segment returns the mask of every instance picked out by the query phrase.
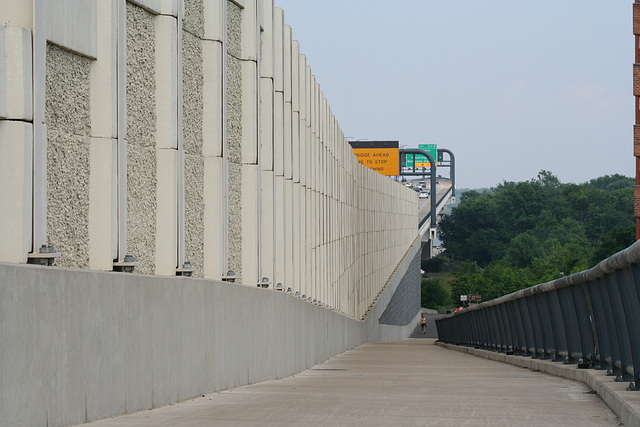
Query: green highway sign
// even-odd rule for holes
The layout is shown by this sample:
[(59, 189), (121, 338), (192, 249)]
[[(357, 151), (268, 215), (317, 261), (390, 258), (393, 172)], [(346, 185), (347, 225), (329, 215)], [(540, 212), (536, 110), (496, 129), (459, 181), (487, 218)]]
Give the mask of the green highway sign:
[[(437, 162), (437, 144), (419, 144), (418, 149), (428, 152), (435, 161)], [(431, 166), (426, 156), (420, 155), (416, 155), (415, 162), (415, 167), (431, 167)]]
[(414, 163), (413, 154), (406, 154), (403, 159), (402, 162), (401, 166), (404, 167), (413, 167)]

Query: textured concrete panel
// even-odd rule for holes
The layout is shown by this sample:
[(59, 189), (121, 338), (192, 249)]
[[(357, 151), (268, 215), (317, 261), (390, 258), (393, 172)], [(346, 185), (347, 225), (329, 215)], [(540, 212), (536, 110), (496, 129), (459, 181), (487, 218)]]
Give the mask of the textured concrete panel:
[(27, 253), (31, 251), (31, 229), (32, 207), (31, 203), (32, 185), (32, 157), (33, 135), (32, 124), (23, 122), (0, 120), (0, 182), (12, 184), (3, 186), (0, 190), (0, 251), (0, 259), (9, 262), (21, 263), (26, 262)]
[(127, 85), (126, 89), (127, 109), (127, 224), (127, 251), (141, 263), (135, 270), (140, 273), (151, 274), (155, 273), (156, 247), (156, 219), (157, 163), (155, 145), (156, 128), (155, 51), (155, 37), (154, 16), (141, 8), (127, 2)]
[(59, 48), (54, 45), (48, 45), (45, 102), (45, 118), (48, 130), (47, 159), (47, 233), (49, 241), (61, 255), (56, 261), (56, 265), (79, 268), (88, 268), (89, 171), (89, 138), (90, 134), (89, 77), (90, 60)]
[(27, 28), (12, 26), (0, 26), (0, 118), (6, 118), (20, 120), (32, 120), (33, 114), (32, 101), (32, 62), (31, 33)]
[(223, 123), (223, 111), (226, 105), (222, 103), (224, 96), (223, 58), (222, 43), (206, 40), (202, 42), (202, 69), (203, 77), (202, 96), (203, 110), (201, 114), (202, 118), (203, 155), (208, 156), (222, 156), (223, 138), (226, 123)]
[(77, 53), (95, 59), (97, 55), (96, 10), (96, 0), (46, 0), (46, 34), (47, 40), (60, 46)]
[(240, 282), (242, 278), (242, 217), (243, 213), (242, 208), (242, 165), (237, 163), (228, 163), (228, 245), (228, 264), (229, 268), (237, 273), (238, 277), (237, 281)]
[(242, 64), (240, 60), (242, 33), (242, 9), (232, 2), (227, 1), (227, 69), (226, 108), (226, 157), (229, 162), (228, 169), (228, 268), (236, 272), (238, 276), (238, 281), (242, 281), (242, 166), (242, 137), (243, 131), (242, 127), (243, 99)]
[(183, 60), (182, 67), (183, 95), (183, 148), (185, 153), (202, 156), (203, 154), (203, 113), (204, 115), (203, 94), (204, 79), (203, 76), (203, 62), (202, 41), (184, 30), (182, 36), (183, 51), (182, 56)]
[(233, 2), (229, 0), (227, 0), (227, 53), (237, 58), (241, 58), (242, 25), (242, 9)]
[(127, 1), (127, 74), (126, 78), (127, 86), (126, 90), (127, 108), (127, 141), (131, 144), (151, 147), (155, 147), (156, 118), (155, 99), (155, 39), (154, 16)]
[(185, 2), (184, 3), (184, 7), (183, 30), (188, 32), (201, 39), (205, 37), (205, 9), (204, 0), (190, 0)]
[(87, 59), (64, 50), (54, 45), (47, 45), (47, 56), (45, 121), (49, 130), (78, 135), (90, 135), (89, 68), (91, 61)]
[(204, 271), (204, 252), (205, 220), (204, 179), (205, 175), (204, 166), (204, 158), (200, 155), (185, 154), (185, 161), (185, 259), (190, 261), (195, 269), (193, 275), (195, 277), (203, 277)]
[(155, 148), (133, 144), (129, 144), (127, 154), (128, 173), (127, 178), (127, 250), (129, 254), (134, 255), (140, 265), (136, 268), (136, 272), (147, 274), (154, 274), (155, 270), (156, 211), (157, 207), (156, 193), (157, 189), (156, 166), (157, 161)]
[(226, 98), (227, 102), (226, 115), (226, 157), (231, 162), (238, 163), (242, 163), (242, 85), (241, 62), (232, 56), (228, 56), (227, 81), (227, 91)]

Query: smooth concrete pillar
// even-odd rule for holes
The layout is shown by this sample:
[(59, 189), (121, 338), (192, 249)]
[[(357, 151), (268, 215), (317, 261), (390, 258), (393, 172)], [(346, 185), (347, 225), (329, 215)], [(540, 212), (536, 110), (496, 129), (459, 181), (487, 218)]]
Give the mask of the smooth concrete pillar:
[(118, 146), (116, 138), (90, 138), (90, 168), (89, 191), (89, 222), (88, 226), (89, 238), (89, 268), (93, 270), (101, 270), (108, 271), (113, 269), (113, 261), (117, 256), (117, 207), (118, 203), (117, 190), (118, 160)]
[(178, 168), (178, 151), (171, 149), (156, 149), (157, 169), (157, 196), (156, 221), (155, 274), (171, 276), (175, 275), (177, 263), (177, 226)]
[(164, 275), (175, 275), (178, 259), (178, 219), (179, 173), (178, 132), (178, 37), (177, 18), (167, 15), (156, 15), (155, 20), (155, 30), (156, 122), (157, 189), (156, 228), (156, 267), (155, 274)]
[(204, 211), (204, 277), (219, 280), (227, 272), (228, 232), (228, 224), (226, 196), (228, 170), (227, 161), (221, 157), (211, 156), (205, 157), (204, 168), (204, 191), (203, 195)]
[(222, 156), (225, 154), (224, 146), (226, 135), (226, 31), (227, 0), (210, 0), (203, 3), (203, 14), (202, 69), (203, 77), (202, 100), (202, 124), (204, 167), (203, 200), (204, 208), (204, 234), (203, 238), (204, 252), (203, 256), (204, 260), (203, 273), (204, 277), (219, 280), (228, 271), (227, 256), (229, 247), (228, 236), (228, 160)]
[(90, 112), (91, 128), (90, 155), (89, 222), (88, 226), (89, 240), (89, 268), (96, 270), (113, 270), (113, 260), (118, 257), (118, 122), (118, 79), (117, 74), (118, 40), (117, 26), (112, 24), (118, 20), (118, 4), (114, 2), (96, 2), (96, 15), (104, 18), (96, 20), (95, 59), (90, 66)]
[(242, 283), (251, 286), (255, 286), (260, 279), (260, 261), (259, 257), (260, 219), (260, 173), (258, 165), (248, 164), (242, 165), (242, 275), (243, 279)]
[(0, 259), (7, 262), (23, 263), (27, 261), (27, 253), (31, 251), (31, 226), (32, 208), (31, 204), (32, 180), (31, 166), (32, 162), (33, 131), (31, 123), (20, 121), (12, 121), (0, 120), (0, 182), (12, 184), (4, 185), (0, 191), (0, 251)]

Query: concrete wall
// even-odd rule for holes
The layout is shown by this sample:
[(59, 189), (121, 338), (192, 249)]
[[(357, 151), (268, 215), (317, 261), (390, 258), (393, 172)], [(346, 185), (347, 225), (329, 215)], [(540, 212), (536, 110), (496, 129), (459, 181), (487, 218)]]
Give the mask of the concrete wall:
[(420, 312), (421, 300), (421, 255), (422, 251), (418, 251), (413, 257), (406, 274), (402, 277), (401, 281), (391, 299), (380, 317), (379, 322), (382, 324), (401, 326), (405, 326), (414, 320), (415, 313)]
[[(67, 425), (171, 403), (208, 392), (290, 375), (366, 341), (401, 339), (409, 335), (419, 315), (411, 298), (416, 289), (414, 259), (419, 250), (416, 194), (358, 163), (281, 10), (270, 0), (86, 0), (0, 1), (0, 183), (0, 260), (0, 425)], [(24, 265), (37, 259), (41, 244), (55, 247), (56, 267)], [(129, 253), (137, 259), (134, 275), (111, 272)], [(193, 278), (174, 277), (187, 260), (193, 265)], [(237, 284), (218, 282), (229, 269), (237, 271)], [(379, 321), (391, 301), (394, 320), (385, 325)], [(263, 277), (270, 281), (270, 289), (255, 288)], [(291, 293), (272, 290), (279, 283)]]
[(361, 320), (417, 236), (416, 194), (357, 162), (281, 10), (270, 0), (161, 1), (157, 0), (66, 0), (14, 4), (0, 9), (0, 160), (3, 174), (19, 185), (0, 187), (0, 261), (24, 263), (33, 258), (42, 244), (56, 247), (58, 266), (109, 271), (128, 254), (135, 256), (138, 274), (173, 276), (189, 260), (195, 277), (219, 279), (229, 270), (237, 272), (237, 283), (253, 287), (265, 276), (274, 287), (276, 283)]
[[(65, 426), (174, 403), (209, 392), (292, 375), (364, 342), (406, 337), (417, 319), (405, 328), (378, 324), (378, 311), (374, 308), (364, 323), (307, 302), (289, 293), (202, 279), (177, 278), (0, 263), (0, 363), (0, 426), (30, 425)], [(382, 311), (401, 280), (398, 276), (380, 296)]]

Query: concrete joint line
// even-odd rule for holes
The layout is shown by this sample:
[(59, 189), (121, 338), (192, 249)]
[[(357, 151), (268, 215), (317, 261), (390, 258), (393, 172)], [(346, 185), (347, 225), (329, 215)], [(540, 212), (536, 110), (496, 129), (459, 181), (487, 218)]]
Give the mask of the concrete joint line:
[(230, 56), (242, 62), (253, 62), (257, 64), (257, 60), (254, 58), (242, 58), (235, 55), (233, 53), (227, 52), (229, 56)]
[(19, 122), (33, 124), (33, 120), (27, 120), (11, 118), (2, 118), (1, 120), (0, 118), (0, 122), (4, 121), (7, 122)]

